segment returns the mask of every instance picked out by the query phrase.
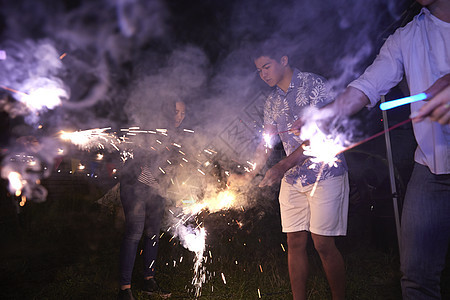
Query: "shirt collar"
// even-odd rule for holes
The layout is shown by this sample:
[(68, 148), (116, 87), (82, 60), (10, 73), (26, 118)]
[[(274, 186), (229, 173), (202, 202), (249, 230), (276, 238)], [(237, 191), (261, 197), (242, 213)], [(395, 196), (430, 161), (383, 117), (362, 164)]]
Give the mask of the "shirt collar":
[(298, 78), (298, 73), (301, 72), (297, 69), (294, 69), (293, 71), (292, 78), (287, 91), (285, 92), (280, 88), (277, 86), (276, 88), (277, 94), (281, 96), (285, 96), (291, 92), (298, 83), (299, 79)]

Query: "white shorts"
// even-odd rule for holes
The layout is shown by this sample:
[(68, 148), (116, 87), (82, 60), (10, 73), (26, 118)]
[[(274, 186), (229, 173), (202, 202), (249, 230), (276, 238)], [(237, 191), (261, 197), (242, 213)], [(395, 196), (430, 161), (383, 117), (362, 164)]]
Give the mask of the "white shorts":
[(287, 233), (291, 232), (306, 231), (325, 236), (335, 236), (346, 235), (347, 229), (348, 204), (349, 200), (349, 191), (348, 174), (347, 171), (344, 175), (324, 180), (319, 182), (312, 197), (310, 194), (314, 184), (303, 187), (299, 182), (295, 184), (289, 184), (283, 179), (281, 185), (279, 197), (282, 227), (283, 232)]

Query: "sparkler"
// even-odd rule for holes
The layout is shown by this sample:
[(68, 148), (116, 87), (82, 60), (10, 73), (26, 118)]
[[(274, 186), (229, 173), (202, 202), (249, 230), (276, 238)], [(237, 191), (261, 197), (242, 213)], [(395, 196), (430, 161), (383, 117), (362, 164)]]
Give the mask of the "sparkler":
[[(226, 210), (237, 205), (235, 192), (229, 189), (218, 191), (215, 185), (208, 185), (206, 189), (206, 194), (201, 201), (196, 200), (196, 195), (191, 195), (189, 199), (182, 200), (183, 206), (183, 212), (177, 216), (173, 213), (175, 220), (174, 225), (167, 230), (174, 232), (171, 239), (178, 237), (183, 246), (195, 254), (193, 270), (194, 272), (192, 282), (195, 292), (197, 298), (201, 292), (202, 285), (206, 280), (206, 269), (203, 265), (206, 260), (204, 253), (206, 246), (206, 231), (201, 222), (197, 222), (196, 217), (199, 213), (206, 210), (212, 213), (222, 210)], [(105, 127), (73, 132), (61, 132), (61, 138), (67, 140), (83, 149), (97, 148), (104, 149), (110, 145), (114, 146), (114, 150), (122, 151), (124, 144), (132, 148), (132, 141), (117, 138), (114, 134), (109, 133), (110, 127)], [(167, 141), (163, 136), (161, 139), (156, 139), (154, 150), (167, 148), (174, 155), (178, 155), (186, 165), (192, 165), (197, 175), (206, 177), (208, 173), (202, 169), (212, 165), (209, 160), (204, 163), (194, 159), (190, 160), (184, 151), (181, 144), (171, 141)], [(165, 129), (145, 130), (135, 127), (131, 127), (119, 130), (126, 135), (135, 135), (146, 134), (167, 136), (169, 132)], [(186, 184), (194, 174), (190, 174), (190, 177), (182, 182), (181, 187), (190, 191), (192, 188), (191, 184)], [(164, 160), (168, 167), (175, 165), (173, 158)], [(159, 171), (166, 176), (170, 174), (162, 166), (158, 166)], [(216, 152), (210, 149), (204, 149), (205, 154), (214, 155)], [(178, 185), (178, 178), (171, 178), (172, 185)], [(255, 167), (255, 163), (247, 162), (253, 170)], [(187, 223), (194, 220), (198, 223), (193, 226)], [(187, 193), (180, 193), (184, 199)], [(193, 133), (193, 131), (185, 131), (189, 133)]]
[[(314, 163), (310, 165), (310, 168), (315, 168), (319, 163), (320, 165), (318, 175), (310, 194), (312, 196), (315, 191), (323, 170), (326, 165), (330, 166), (336, 166), (338, 161), (337, 156), (342, 153), (371, 140), (411, 121), (409, 118), (389, 128), (359, 142), (351, 144), (350, 146), (344, 146), (343, 137), (339, 135), (333, 138), (330, 136), (323, 133), (318, 126), (316, 122), (307, 122), (302, 128), (300, 139), (305, 141), (309, 141), (309, 145), (302, 145), (304, 151), (303, 153)], [(422, 93), (411, 97), (408, 97), (392, 101), (394, 106), (390, 106), (384, 107), (386, 110), (404, 104), (426, 99), (426, 94)], [(267, 144), (268, 139), (272, 136), (268, 134), (263, 134), (263, 137)], [(272, 135), (288, 132), (295, 132), (294, 130), (291, 129), (275, 133)]]
[(16, 196), (20, 196), (22, 190), (24, 185), (23, 186), (22, 178), (21, 174), (17, 172), (11, 172), (8, 174), (9, 186), (10, 191), (14, 191), (14, 192)]
[(70, 132), (61, 131), (60, 135), (61, 139), (69, 141), (73, 144), (78, 146), (83, 149), (89, 149), (93, 147), (97, 147), (104, 148), (104, 143), (110, 141), (111, 137), (106, 131), (112, 129), (109, 127), (103, 128), (91, 129), (82, 131)]

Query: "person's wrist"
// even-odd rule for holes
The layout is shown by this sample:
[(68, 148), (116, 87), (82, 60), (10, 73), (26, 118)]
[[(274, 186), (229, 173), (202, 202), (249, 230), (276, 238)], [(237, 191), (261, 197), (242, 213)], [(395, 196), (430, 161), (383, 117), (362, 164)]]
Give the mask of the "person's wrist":
[(284, 172), (286, 172), (291, 166), (290, 167), (290, 163), (287, 158), (283, 159), (277, 163), (278, 167)]

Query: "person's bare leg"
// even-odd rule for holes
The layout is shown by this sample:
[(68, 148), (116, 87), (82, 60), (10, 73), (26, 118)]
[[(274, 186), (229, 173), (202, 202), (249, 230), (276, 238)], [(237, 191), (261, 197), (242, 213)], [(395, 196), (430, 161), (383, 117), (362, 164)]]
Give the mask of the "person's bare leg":
[(341, 254), (337, 248), (335, 244), (334, 237), (311, 234), (316, 249), (321, 259), (322, 263), (331, 291), (333, 300), (338, 300), (345, 299), (345, 267), (343, 259)]
[(306, 282), (308, 274), (308, 259), (307, 255), (306, 248), (308, 233), (305, 231), (298, 232), (287, 233), (288, 255), (288, 264), (291, 287), (293, 295), (293, 300), (302, 300), (306, 299)]

